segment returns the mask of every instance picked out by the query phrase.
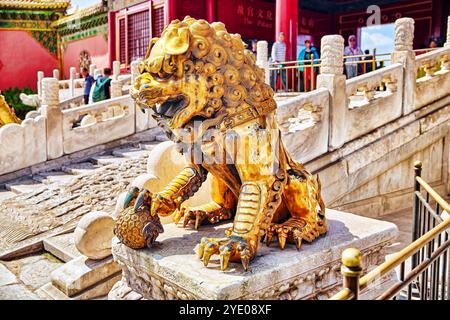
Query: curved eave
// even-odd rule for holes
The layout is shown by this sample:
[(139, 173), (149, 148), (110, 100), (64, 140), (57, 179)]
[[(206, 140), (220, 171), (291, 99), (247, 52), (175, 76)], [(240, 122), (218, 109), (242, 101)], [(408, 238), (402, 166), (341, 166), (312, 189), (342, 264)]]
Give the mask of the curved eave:
[(0, 1), (0, 9), (20, 9), (41, 10), (56, 9), (65, 10), (69, 7), (70, 3), (65, 2), (47, 3), (22, 3), (13, 1), (13, 2)]
[(87, 19), (107, 12), (107, 8), (102, 5), (104, 4), (100, 3), (94, 5), (78, 11), (70, 15), (64, 17), (60, 19), (53, 24), (54, 27), (61, 27), (77, 19)]

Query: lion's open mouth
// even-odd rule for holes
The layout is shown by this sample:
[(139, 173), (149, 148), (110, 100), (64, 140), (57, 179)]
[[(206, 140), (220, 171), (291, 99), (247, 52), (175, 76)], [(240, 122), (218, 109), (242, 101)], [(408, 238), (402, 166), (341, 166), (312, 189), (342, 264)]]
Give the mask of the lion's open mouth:
[(159, 104), (156, 104), (153, 108), (153, 109), (157, 115), (162, 117), (171, 119), (175, 117), (180, 111), (188, 105), (188, 99), (186, 96), (182, 95), (178, 95), (175, 97), (171, 97), (166, 100), (166, 101)]

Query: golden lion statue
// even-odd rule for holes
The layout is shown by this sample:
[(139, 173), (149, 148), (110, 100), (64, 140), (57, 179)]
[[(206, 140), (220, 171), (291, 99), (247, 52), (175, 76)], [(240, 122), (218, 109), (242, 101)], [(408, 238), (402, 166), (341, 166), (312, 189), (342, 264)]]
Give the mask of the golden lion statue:
[[(310, 242), (327, 232), (324, 204), (320, 194), (320, 183), (300, 164), (292, 160), (283, 145), (274, 115), (276, 108), (272, 90), (264, 81), (264, 71), (256, 66), (253, 54), (247, 50), (239, 34), (229, 34), (222, 22), (210, 23), (187, 16), (183, 21), (175, 20), (165, 29), (161, 37), (152, 39), (145, 61), (140, 66), (140, 75), (131, 91), (132, 96), (141, 108), (152, 108), (159, 123), (172, 139), (182, 145), (184, 155), (187, 149), (190, 163), (164, 190), (156, 194), (132, 189), (127, 196), (125, 207), (134, 204), (135, 211), (126, 210), (115, 231), (119, 238), (127, 238), (128, 221), (147, 221), (141, 235), (149, 247), (162, 230), (158, 216), (173, 215), (176, 223), (184, 216), (184, 226), (194, 221), (196, 229), (202, 223), (217, 223), (224, 220), (234, 219), (233, 227), (221, 238), (202, 238), (198, 253), (206, 267), (212, 255), (220, 255), (221, 269), (225, 270), (230, 262), (241, 262), (245, 270), (256, 255), (259, 241), (263, 240), (269, 245), (273, 237), (277, 237), (281, 250), (287, 243), (294, 243), (299, 250), (303, 240)], [(182, 203), (196, 192), (205, 180), (208, 173), (213, 174), (212, 202), (196, 208), (183, 207)], [(133, 216), (141, 207), (147, 207), (150, 216)], [(130, 237), (140, 238), (135, 229)], [(200, 150), (200, 161), (197, 153), (192, 151)]]
[(4, 96), (0, 94), (0, 128), (5, 125), (8, 124), (14, 123), (19, 124), (21, 123), (21, 120), (13, 113), (8, 105), (5, 100)]

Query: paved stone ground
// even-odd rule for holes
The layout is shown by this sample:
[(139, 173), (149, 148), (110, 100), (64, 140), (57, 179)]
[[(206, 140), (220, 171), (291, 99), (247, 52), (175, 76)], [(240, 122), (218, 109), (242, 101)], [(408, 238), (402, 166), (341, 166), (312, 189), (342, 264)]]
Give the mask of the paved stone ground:
[(389, 253), (393, 253), (402, 249), (412, 242), (412, 229), (413, 221), (412, 210), (405, 210), (405, 211), (398, 213), (387, 215), (382, 217), (381, 220), (387, 221), (396, 224), (399, 230), (397, 241), (389, 247)]

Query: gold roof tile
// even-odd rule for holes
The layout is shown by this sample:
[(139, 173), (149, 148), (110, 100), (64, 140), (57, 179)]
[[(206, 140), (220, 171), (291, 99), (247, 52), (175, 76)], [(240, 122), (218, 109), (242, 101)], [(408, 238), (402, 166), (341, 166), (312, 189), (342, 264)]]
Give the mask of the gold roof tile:
[(0, 0), (0, 8), (5, 9), (39, 9), (67, 9), (70, 5), (70, 0), (12, 0)]

